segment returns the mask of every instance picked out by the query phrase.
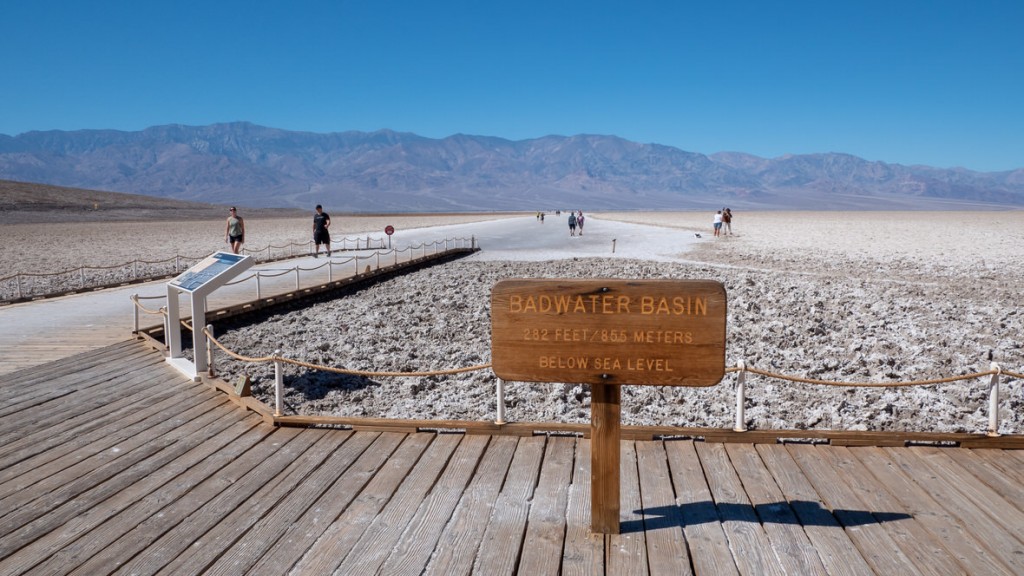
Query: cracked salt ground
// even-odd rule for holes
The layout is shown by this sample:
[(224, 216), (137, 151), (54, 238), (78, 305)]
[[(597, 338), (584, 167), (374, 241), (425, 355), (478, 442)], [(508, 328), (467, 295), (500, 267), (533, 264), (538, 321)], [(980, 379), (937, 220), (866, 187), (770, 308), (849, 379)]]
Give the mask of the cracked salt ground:
[[(1019, 293), (1015, 286), (996, 286), (982, 294), (959, 282), (906, 283), (874, 278), (847, 262), (846, 273), (786, 276), (769, 272), (673, 262), (587, 258), (529, 262), (493, 261), (471, 258), (401, 277), (338, 300), (271, 317), (257, 325), (231, 327), (220, 339), (227, 347), (256, 357), (280, 349), (283, 356), (330, 366), (379, 371), (435, 370), (480, 364), (490, 361), (489, 295), (493, 284), (504, 278), (682, 278), (719, 280), (725, 284), (729, 300), (727, 364), (744, 359), (748, 365), (787, 374), (842, 381), (896, 381), (987, 371), (989, 350), (1007, 366), (1024, 365), (1022, 318), (1015, 308)], [(981, 432), (987, 424), (986, 379), (914, 388), (845, 388), (800, 384), (760, 377), (747, 378), (747, 424), (752, 428), (767, 428)], [(488, 370), (452, 376), (366, 379), (286, 367), (286, 406), (298, 414), (408, 418), (491, 420), (495, 417), (494, 375)], [(708, 388), (632, 386), (623, 388), (623, 424), (732, 427), (735, 376), (728, 375), (720, 386)], [(507, 420), (589, 422), (589, 387), (572, 384), (513, 383), (506, 383)], [(254, 377), (253, 393), (272, 404), (273, 367), (269, 364), (246, 366), (224, 360), (217, 368), (229, 378), (244, 371)], [(1001, 431), (1020, 433), (1024, 416), (1020, 381), (1005, 381)]]

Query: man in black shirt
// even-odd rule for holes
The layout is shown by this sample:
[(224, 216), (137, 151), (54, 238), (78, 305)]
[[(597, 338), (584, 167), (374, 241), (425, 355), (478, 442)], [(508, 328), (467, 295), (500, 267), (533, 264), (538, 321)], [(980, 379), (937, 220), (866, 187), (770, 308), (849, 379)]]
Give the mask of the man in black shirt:
[(315, 250), (314, 257), (318, 257), (321, 244), (325, 245), (327, 257), (331, 257), (331, 242), (328, 230), (330, 223), (330, 218), (328, 214), (323, 211), (322, 206), (318, 204), (315, 209), (316, 213), (313, 218), (313, 239), (315, 246)]

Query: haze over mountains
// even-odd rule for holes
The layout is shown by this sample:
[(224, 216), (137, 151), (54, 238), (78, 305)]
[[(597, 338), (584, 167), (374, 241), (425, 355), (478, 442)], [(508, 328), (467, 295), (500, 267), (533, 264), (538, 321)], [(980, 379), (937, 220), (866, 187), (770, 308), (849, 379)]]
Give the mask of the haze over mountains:
[(456, 135), (438, 140), (394, 131), (324, 133), (287, 131), (241, 122), (196, 127), (178, 125), (158, 126), (135, 132), (96, 130), (30, 132), (16, 136), (0, 135), (0, 179), (147, 195), (182, 200), (261, 207), (296, 207), (306, 209), (320, 202), (334, 212), (544, 210), (560, 208), (692, 210), (728, 206), (738, 209), (958, 209), (1024, 207), (1024, 169), (990, 173), (882, 163), (835, 152), (766, 159), (742, 153), (700, 154), (662, 145), (635, 143), (610, 135), (549, 136), (516, 142), (495, 137)]

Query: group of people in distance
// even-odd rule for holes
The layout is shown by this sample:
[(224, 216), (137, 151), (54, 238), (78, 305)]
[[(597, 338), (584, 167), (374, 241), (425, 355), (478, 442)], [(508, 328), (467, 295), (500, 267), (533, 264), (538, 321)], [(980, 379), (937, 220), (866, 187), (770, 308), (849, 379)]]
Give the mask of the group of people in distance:
[(726, 207), (721, 210), (718, 210), (714, 216), (713, 221), (714, 236), (734, 235), (731, 228), (732, 216), (731, 209)]
[(584, 221), (585, 219), (581, 209), (574, 212), (570, 211), (568, 219), (568, 224), (571, 236), (576, 236), (576, 229), (579, 228), (579, 235), (583, 236)]
[[(318, 257), (321, 245), (325, 248), (327, 257), (331, 257), (331, 241), (328, 229), (331, 223), (329, 215), (323, 211), (322, 205), (317, 204), (315, 208), (315, 213), (313, 217), (313, 240), (315, 247), (314, 257)], [(233, 253), (238, 254), (244, 242), (245, 230), (244, 219), (238, 215), (237, 207), (231, 207), (226, 223), (225, 236), (225, 242), (229, 244)]]

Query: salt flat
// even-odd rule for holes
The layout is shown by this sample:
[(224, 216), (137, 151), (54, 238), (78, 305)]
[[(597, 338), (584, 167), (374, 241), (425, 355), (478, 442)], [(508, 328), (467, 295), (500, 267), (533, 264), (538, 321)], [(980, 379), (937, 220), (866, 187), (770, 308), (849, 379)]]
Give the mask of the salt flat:
[[(223, 340), (240, 353), (259, 356), (281, 346), (287, 355), (315, 363), (369, 370), (410, 370), (448, 368), (489, 361), (488, 293), (494, 282), (509, 277), (711, 278), (725, 283), (729, 299), (727, 360), (792, 374), (841, 381), (897, 381), (987, 371), (989, 354), (1009, 371), (1024, 369), (1024, 323), (1020, 247), (1024, 245), (1024, 211), (1004, 212), (772, 212), (736, 214), (733, 237), (712, 238), (710, 213), (609, 213), (589, 215), (583, 237), (570, 237), (564, 220), (549, 214), (543, 224), (532, 216), (417, 217), (336, 218), (335, 240), (342, 232), (380, 237), (384, 225), (394, 225), (396, 247), (450, 237), (475, 237), (483, 250), (479, 255), (390, 282), (340, 300), (278, 317), (258, 325), (232, 327)], [(751, 386), (748, 415), (752, 427), (982, 431), (987, 423), (985, 387), (977, 381), (912, 389), (821, 388), (757, 378)], [(295, 371), (289, 373), (289, 406), (299, 413), (486, 419), (493, 416), (493, 374), (476, 373), (453, 379), (348, 379)], [(72, 266), (85, 260), (112, 263), (132, 257), (162, 258), (177, 251), (207, 253), (223, 247), (220, 222), (41, 228), (33, 232), (2, 228), (4, 268), (25, 257), (38, 269)], [(625, 423), (731, 426), (729, 383), (705, 390), (634, 387), (623, 398)], [(585, 386), (520, 384), (510, 387), (509, 418), (587, 421), (590, 396)], [(248, 246), (307, 241), (309, 221), (290, 219), (252, 222)], [(1020, 433), (1024, 416), (1021, 382), (1006, 379), (1001, 407), (1002, 431)], [(9, 326), (14, 313), (55, 318), (61, 313), (33, 303), (0, 308), (0, 325)], [(227, 374), (244, 370), (255, 377), (257, 394), (267, 394), (267, 367), (226, 366)], [(32, 234), (55, 235), (66, 248), (46, 253)], [(94, 307), (85, 295), (60, 298), (80, 310)], [(123, 309), (106, 317), (128, 326), (127, 292)]]

